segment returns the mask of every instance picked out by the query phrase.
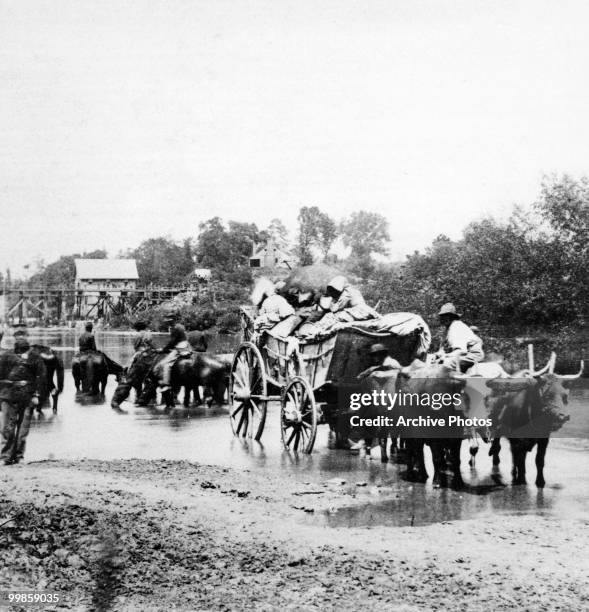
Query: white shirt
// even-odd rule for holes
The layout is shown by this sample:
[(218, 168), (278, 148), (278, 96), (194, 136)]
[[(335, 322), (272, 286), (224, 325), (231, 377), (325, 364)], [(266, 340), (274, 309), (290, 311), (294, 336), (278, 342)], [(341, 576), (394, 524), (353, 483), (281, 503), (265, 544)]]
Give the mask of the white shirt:
[(456, 318), (450, 325), (447, 331), (446, 341), (450, 351), (459, 350), (465, 352), (477, 351), (478, 350), (482, 351), (482, 340), (474, 333), (470, 327), (460, 320)]
[(259, 310), (258, 315), (254, 322), (255, 330), (269, 325), (272, 326), (294, 313), (294, 308), (281, 295), (273, 294), (264, 300)]

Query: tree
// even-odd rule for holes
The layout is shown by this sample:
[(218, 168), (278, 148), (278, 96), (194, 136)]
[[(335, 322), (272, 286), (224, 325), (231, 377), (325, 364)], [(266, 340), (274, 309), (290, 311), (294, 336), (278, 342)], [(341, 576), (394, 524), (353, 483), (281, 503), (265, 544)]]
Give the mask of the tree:
[(365, 211), (353, 212), (350, 218), (341, 223), (341, 232), (344, 245), (351, 248), (350, 261), (352, 269), (356, 270), (361, 276), (367, 276), (374, 269), (373, 254), (388, 254), (387, 244), (390, 240), (388, 228), (388, 222), (381, 214)]
[(290, 252), (290, 246), (288, 236), (288, 231), (283, 222), (280, 219), (276, 218), (271, 220), (270, 224), (268, 226), (262, 233), (266, 240), (271, 240), (278, 248), (280, 250), (286, 253)]
[(167, 237), (156, 237), (144, 241), (134, 250), (127, 254), (136, 259), (140, 281), (145, 284), (168, 285), (175, 285), (181, 283), (193, 271), (194, 265), (191, 250), (187, 248), (187, 243), (180, 244)]
[(263, 235), (254, 223), (249, 223), (229, 221), (227, 229), (219, 217), (215, 217), (199, 225), (199, 232), (195, 252), (197, 261), (201, 266), (217, 270), (230, 271), (241, 266), (247, 266), (252, 252), (252, 247), (262, 239)]
[(337, 236), (337, 226), (334, 220), (325, 213), (321, 212), (318, 220), (317, 233), (317, 244), (323, 256), (323, 261), (327, 261), (328, 254)]
[(219, 217), (215, 217), (199, 224), (199, 232), (195, 252), (197, 261), (200, 266), (207, 268), (224, 268), (228, 265), (229, 255), (228, 235), (222, 221)]
[(317, 247), (325, 260), (330, 249), (337, 236), (337, 226), (335, 222), (328, 214), (321, 211), (318, 207), (314, 206), (310, 207), (304, 206), (299, 210), (298, 221), (299, 226), (297, 238), (298, 240), (297, 249), (300, 265), (308, 265), (313, 263), (313, 249)]
[(589, 180), (585, 177), (575, 180), (566, 175), (559, 178), (554, 176), (544, 180), (539, 200), (535, 204), (534, 208), (543, 218), (549, 227), (545, 236), (539, 236), (544, 247), (543, 252), (538, 254), (551, 271), (554, 292), (563, 297), (563, 309), (572, 315), (581, 316), (589, 314), (589, 284), (587, 280), (587, 271), (589, 267)]
[(252, 255), (252, 247), (262, 240), (262, 236), (255, 223), (246, 223), (233, 221), (229, 221), (228, 242), (228, 250), (229, 248), (228, 261), (231, 268), (248, 265), (250, 256)]
[(56, 287), (61, 286), (65, 287), (72, 286), (75, 280), (75, 259), (105, 259), (107, 255), (106, 251), (102, 249), (91, 251), (80, 254), (64, 255), (57, 260), (49, 264), (43, 266), (40, 270), (33, 274), (29, 280), (33, 284), (39, 284)]

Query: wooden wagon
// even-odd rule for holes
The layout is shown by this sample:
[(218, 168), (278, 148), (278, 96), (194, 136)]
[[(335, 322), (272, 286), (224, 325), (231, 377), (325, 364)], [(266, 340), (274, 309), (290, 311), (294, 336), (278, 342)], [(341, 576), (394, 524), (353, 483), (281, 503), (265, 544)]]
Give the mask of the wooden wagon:
[(338, 394), (348, 385), (357, 383), (357, 375), (369, 366), (369, 348), (377, 342), (385, 345), (390, 355), (399, 361), (401, 365), (408, 365), (415, 357), (420, 342), (420, 331), (416, 330), (408, 335), (400, 336), (393, 333), (377, 333), (351, 325), (323, 337), (311, 340), (277, 337), (266, 331), (254, 342), (246, 340), (238, 347), (232, 363), (229, 386), (230, 422), (235, 435), (260, 440), (265, 426), (268, 402), (273, 401), (280, 402), (280, 418), (282, 442), (287, 449), (308, 453), (314, 448), (318, 424), (327, 423), (337, 433), (336, 423), (349, 412), (347, 406), (338, 406)]

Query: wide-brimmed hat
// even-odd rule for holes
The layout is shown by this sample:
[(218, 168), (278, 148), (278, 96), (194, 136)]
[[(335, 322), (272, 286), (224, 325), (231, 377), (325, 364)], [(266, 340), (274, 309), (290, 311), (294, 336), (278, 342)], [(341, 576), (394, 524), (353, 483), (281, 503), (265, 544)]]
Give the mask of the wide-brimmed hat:
[(347, 283), (347, 279), (343, 276), (339, 275), (332, 278), (327, 284), (327, 288), (331, 288), (340, 293), (343, 291)]
[(462, 316), (458, 313), (454, 304), (449, 302), (443, 305), (438, 313), (438, 316), (445, 315), (452, 315), (458, 318)]

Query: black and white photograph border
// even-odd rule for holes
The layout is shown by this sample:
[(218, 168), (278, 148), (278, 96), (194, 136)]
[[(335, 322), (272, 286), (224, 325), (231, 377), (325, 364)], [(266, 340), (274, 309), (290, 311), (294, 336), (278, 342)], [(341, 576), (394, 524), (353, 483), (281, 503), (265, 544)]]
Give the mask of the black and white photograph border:
[(0, 609), (105, 611), (298, 610), (587, 610), (589, 606), (589, 327), (589, 89), (583, 78), (589, 58), (588, 5), (583, 1), (379, 0), (273, 0), (0, 0)]

